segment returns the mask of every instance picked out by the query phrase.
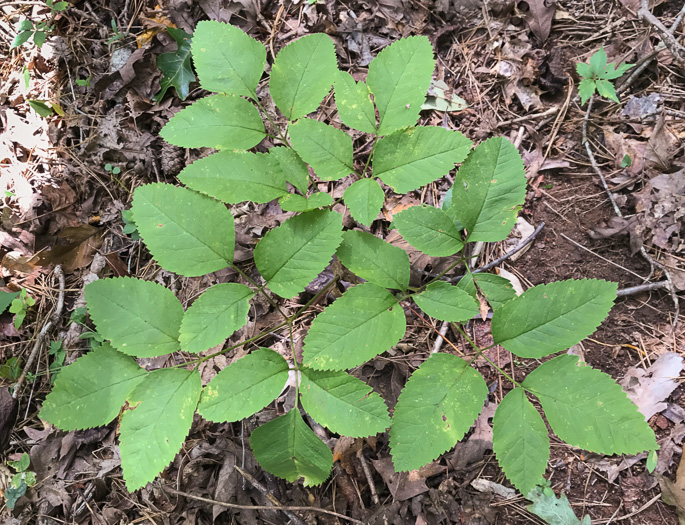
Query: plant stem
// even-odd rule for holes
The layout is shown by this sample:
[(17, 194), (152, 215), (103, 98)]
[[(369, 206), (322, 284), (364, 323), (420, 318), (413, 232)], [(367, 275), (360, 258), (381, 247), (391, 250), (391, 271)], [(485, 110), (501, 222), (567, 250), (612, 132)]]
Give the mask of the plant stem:
[(261, 293), (273, 308), (277, 310), (286, 321), (287, 323), (288, 317), (281, 309), (278, 305), (265, 291), (265, 286), (260, 286), (248, 275), (234, 264), (233, 263), (229, 263), (234, 269), (256, 289), (256, 293)]

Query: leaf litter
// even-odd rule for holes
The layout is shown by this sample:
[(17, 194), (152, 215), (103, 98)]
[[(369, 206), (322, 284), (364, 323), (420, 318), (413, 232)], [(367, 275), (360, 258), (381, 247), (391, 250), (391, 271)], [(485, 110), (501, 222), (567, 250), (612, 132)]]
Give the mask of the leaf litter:
[[(70, 45), (72, 27), (63, 19), (65, 58), (71, 61), (70, 73), (83, 80), (93, 72), (92, 90), (65, 80), (68, 103), (63, 103), (70, 118), (43, 120), (25, 106), (27, 96), (41, 97), (33, 80), (31, 90), (21, 94), (22, 77), (15, 72), (0, 94), (4, 112), (0, 148), (3, 163), (10, 166), (7, 188), (17, 195), (4, 200), (9, 214), (3, 221), (3, 276), (16, 283), (33, 284), (51, 267), (35, 266), (36, 245), (52, 248), (63, 229), (86, 226), (92, 212), (100, 212), (113, 197), (125, 207), (128, 196), (121, 186), (175, 175), (182, 166), (207, 152), (170, 150), (154, 139), (157, 129), (181, 105), (171, 94), (157, 107), (150, 102), (162, 74), (155, 66), (156, 57), (170, 50), (165, 35), (154, 36), (143, 52), (132, 50), (122, 68), (111, 73), (108, 48), (98, 26), (89, 18), (82, 18), (82, 29), (95, 37), (94, 53), (79, 64)], [(297, 10), (285, 9), (278, 19), (279, 6), (268, 4), (261, 10), (252, 2), (185, 2), (170, 2), (168, 17), (189, 32), (204, 15), (234, 22), (278, 48), (284, 39), (324, 29), (332, 33), (346, 62), (362, 69), (378, 49), (401, 35), (432, 31), (448, 67), (440, 73), (448, 89), (468, 103), (447, 124), (474, 130), (474, 134), (495, 132), (496, 119), (487, 104), (495, 104), (496, 114), (517, 116), (562, 104), (542, 79), (552, 55), (537, 46), (546, 39), (558, 44), (560, 36), (573, 31), (560, 15), (560, 6), (547, 2), (519, 3), (513, 11), (513, 2), (462, 2), (456, 10), (439, 1), (437, 12), (455, 29), (447, 29), (425, 9), (410, 10), (404, 2), (384, 2), (377, 6), (361, 2), (345, 8), (301, 5)], [(50, 445), (30, 455), (47, 481), (32, 499), (23, 503), (24, 511), (64, 517), (70, 507), (79, 521), (89, 520), (88, 506), (97, 505), (98, 524), (136, 518), (143, 509), (161, 509), (184, 519), (201, 518), (210, 507), (212, 520), (229, 511), (186, 500), (181, 512), (175, 498), (151, 487), (130, 498), (116, 488), (117, 455), (111, 427), (100, 443), (78, 444), (62, 437), (32, 433), (34, 441)], [(681, 160), (677, 146), (683, 131), (669, 122), (660, 128), (650, 122), (635, 124), (632, 132), (610, 125), (602, 128), (622, 133), (642, 146), (628, 152), (647, 167), (628, 171), (634, 177), (647, 175), (642, 191), (639, 184), (629, 189), (639, 218), (636, 233), (641, 242), (682, 255), (682, 192), (678, 172)], [(180, 458), (169, 468), (169, 476), (179, 478), (187, 490), (246, 505), (267, 504), (265, 497), (236, 481), (231, 465), (239, 462), (254, 472), (257, 467), (241, 436), (250, 434), (250, 421), (242, 428), (220, 429), (227, 433), (215, 439), (217, 429), (196, 421), (193, 436), (214, 441), (209, 447), (193, 446), (188, 465)], [(390, 517), (410, 516), (423, 524), (447, 515), (463, 520), (477, 515), (474, 507), (487, 508), (488, 501), (475, 498), (438, 473), (418, 480), (428, 489), (388, 509)], [(114, 254), (136, 274), (148, 262), (136, 255), (137, 246), (122, 235), (120, 218), (112, 212), (105, 225), (102, 251)], [(405, 357), (398, 344), (395, 355), (366, 366), (364, 374), (388, 392), (397, 391), (406, 378)], [(546, 179), (559, 188), (543, 188), (558, 198), (566, 198), (557, 176), (577, 161), (573, 154), (574, 132), (561, 127), (562, 137), (551, 150), (558, 163), (546, 168)], [(333, 504), (332, 494), (321, 491), (306, 493), (299, 487), (273, 483), (271, 489), (289, 504), (325, 506)], [(254, 233), (283, 221), (267, 206), (247, 210), (242, 230), (244, 247), (254, 242)], [(495, 61), (488, 54), (499, 50), (482, 45), (474, 52), (449, 43), (470, 41), (458, 28), (472, 28), (500, 39), (504, 54)], [(665, 392), (673, 383), (657, 381), (651, 368), (642, 368), (637, 388), (651, 392), (652, 407), (673, 404)], [(54, 85), (57, 62), (44, 60), (41, 52), (20, 50), (20, 57), (37, 77)], [(93, 276), (107, 274), (105, 259), (91, 253), (69, 268), (77, 288), (94, 268)], [(55, 171), (49, 152), (52, 136), (78, 153), (86, 164), (85, 168), (62, 149)], [(347, 474), (360, 484), (362, 495), (354, 494), (356, 507), (363, 497), (368, 505), (367, 479), (358, 464)], [(532, 276), (531, 257), (539, 257), (540, 251), (531, 249), (514, 268), (524, 281)], [(272, 511), (243, 510), (240, 514), (241, 523), (280, 517)], [(120, 164), (125, 175), (118, 182), (101, 170), (106, 161)], [(522, 145), (530, 151), (546, 151), (547, 144), (533, 133)], [(416, 202), (438, 202), (441, 183), (416, 197)], [(97, 483), (86, 481), (82, 493), (69, 489), (73, 480), (87, 479), (87, 472), (98, 472)], [(592, 15), (572, 4), (566, 14), (585, 25)], [(414, 330), (403, 348), (422, 348), (425, 332)], [(269, 326), (270, 306), (260, 304), (256, 323)], [(508, 77), (492, 71), (498, 60), (508, 62)], [(577, 43), (576, 57), (593, 51), (592, 43)], [(94, 17), (107, 28), (110, 15), (96, 9)], [(121, 4), (122, 28), (134, 19), (134, 12), (125, 12)], [(421, 261), (416, 253), (421, 271), (436, 271), (431, 260)], [(682, 442), (671, 426), (665, 444)], [(507, 506), (499, 508), (503, 519), (516, 524)], [(388, 457), (381, 447), (371, 450), (379, 462)], [(50, 203), (46, 183), (60, 189)], [(75, 338), (69, 349), (84, 350), (87, 345)], [(336, 509), (354, 507), (337, 495)], [(520, 132), (516, 124), (505, 130), (514, 140)], [(114, 490), (103, 499), (101, 481)], [(535, 248), (552, 245), (552, 238), (543, 238)], [(586, 498), (582, 491), (568, 496), (577, 502)], [(384, 478), (375, 474), (373, 482), (384, 489)], [(505, 88), (503, 97), (491, 89), (499, 83)], [(626, 142), (612, 150), (615, 162)], [(673, 474), (674, 459), (661, 472)], [(669, 264), (682, 268), (682, 260), (674, 257)], [(475, 440), (480, 431), (474, 430), (464, 443)], [(144, 6), (144, 15), (153, 18), (153, 9)], [(26, 431), (41, 428), (34, 419)], [(543, 166), (550, 161), (546, 153), (540, 153)], [(457, 470), (460, 482), (471, 475)], [(437, 114), (424, 114), (426, 119), (443, 119)], [(75, 189), (76, 201), (67, 188), (65, 181)], [(60, 196), (68, 208), (60, 211)], [(530, 121), (520, 125), (533, 131)], [(14, 344), (20, 339), (15, 335), (8, 338)], [(335, 35), (336, 26), (346, 40)]]

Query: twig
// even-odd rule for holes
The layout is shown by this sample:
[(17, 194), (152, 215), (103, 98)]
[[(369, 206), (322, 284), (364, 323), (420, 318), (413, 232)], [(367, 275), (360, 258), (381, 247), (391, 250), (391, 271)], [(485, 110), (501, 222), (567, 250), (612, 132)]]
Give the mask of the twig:
[(440, 328), (438, 334), (439, 332), (440, 337), (436, 337), (433, 348), (431, 353), (438, 353), (441, 348), (444, 340), (446, 336), (447, 331), (449, 327), (449, 322), (444, 321)]
[(234, 469), (255, 488), (260, 492), (277, 508), (282, 511), (295, 523), (299, 525), (305, 525), (303, 521), (296, 515), (289, 510), (291, 509), (286, 509), (281, 502), (249, 473), (238, 466), (234, 466)]
[(12, 396), (16, 399), (19, 391), (26, 377), (27, 373), (37, 356), (39, 351), (42, 346), (47, 334), (52, 327), (57, 324), (61, 316), (64, 304), (65, 277), (61, 265), (57, 265), (54, 270), (54, 275), (57, 276), (59, 283), (59, 292), (57, 305), (51, 319), (45, 324), (36, 337), (36, 341), (22, 372), (16, 383)]
[[(504, 255), (480, 268), (475, 269), (470, 273), (480, 273), (490, 269), (496, 266), (502, 262), (508, 259), (520, 251), (534, 240), (544, 227), (546, 223), (542, 222), (535, 230), (533, 233), (523, 240), (514, 248), (504, 254)], [(457, 282), (465, 276), (463, 275), (458, 276), (447, 279), (448, 282)]]
[[(597, 163), (589, 142), (587, 133), (590, 114), (594, 97), (591, 96), (588, 102), (588, 107), (583, 121), (582, 130), (582, 143), (584, 146), (594, 170), (599, 177), (603, 187), (609, 198), (615, 213), (620, 218), (624, 217), (616, 202), (613, 194), (609, 188), (602, 172)], [(648, 276), (644, 280), (646, 283), (653, 275), (655, 266), (661, 269), (665, 278), (669, 284), (668, 290), (674, 303), (675, 313), (671, 330), (675, 331), (678, 322), (680, 310), (679, 305), (679, 301), (671, 275), (667, 268), (653, 259), (647, 252), (644, 246), (641, 246), (640, 251), (641, 255), (650, 264), (650, 271)]]
[(602, 256), (590, 249), (584, 246), (566, 235), (562, 233), (560, 235), (575, 246), (593, 255), (602, 260), (635, 276), (644, 281), (648, 281), (649, 275), (647, 278), (643, 277), (637, 273), (614, 262)]
[(197, 496), (168, 487), (164, 487), (164, 490), (173, 494), (190, 499), (224, 507), (245, 510), (280, 510), (303, 511), (309, 511), (322, 513), (334, 516), (360, 525), (364, 525), (363, 522), (329, 510), (315, 507), (301, 506), (289, 506), (273, 507), (275, 506), (244, 505), (222, 502), (203, 497)]
[[(649, 8), (649, 4), (648, 0), (641, 0), (641, 6), (637, 13), (640, 19), (654, 27), (665, 45), (673, 55), (676, 60), (681, 63), (685, 62), (685, 47), (682, 46), (674, 36), (674, 34), (656, 17), (652, 13)], [(685, 10), (685, 5), (682, 10)], [(678, 16), (680, 17), (680, 12)]]
[(659, 282), (645, 284), (626, 288), (617, 291), (617, 297), (623, 297), (649, 291), (660, 289), (669, 289), (671, 284), (667, 281), (657, 281)]
[(661, 492), (654, 497), (637, 510), (623, 516), (621, 516), (615, 519), (611, 518), (603, 520), (599, 520), (593, 523), (600, 524), (604, 524), (608, 525), (613, 521), (620, 521), (628, 519), (637, 515), (645, 510), (652, 505), (661, 498)]
[(372, 500), (375, 505), (379, 505), (380, 502), (369, 466), (363, 454), (363, 449), (360, 448), (357, 453), (357, 456), (359, 460), (366, 478), (371, 494)]

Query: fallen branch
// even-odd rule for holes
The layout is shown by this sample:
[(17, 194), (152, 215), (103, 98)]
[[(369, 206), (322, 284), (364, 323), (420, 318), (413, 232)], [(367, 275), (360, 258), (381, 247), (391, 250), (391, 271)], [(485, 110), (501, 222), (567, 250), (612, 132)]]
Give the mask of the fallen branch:
[[(648, 0), (641, 0), (641, 6), (637, 13), (640, 19), (645, 22), (654, 27), (666, 48), (670, 51), (676, 60), (681, 63), (685, 63), (685, 49), (674, 36), (674, 32), (665, 26), (649, 9)], [(685, 11), (685, 4), (680, 12)]]

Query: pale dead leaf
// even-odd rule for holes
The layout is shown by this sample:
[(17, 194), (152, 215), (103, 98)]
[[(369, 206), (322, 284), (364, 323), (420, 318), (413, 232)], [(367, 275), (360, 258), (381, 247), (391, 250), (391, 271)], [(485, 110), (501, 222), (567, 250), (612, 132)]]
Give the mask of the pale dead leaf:
[(395, 472), (391, 457), (387, 457), (379, 460), (372, 460), (374, 467), (379, 473), (388, 487), (395, 501), (403, 501), (428, 491), (429, 489), (425, 482), (427, 478), (441, 473), (445, 471), (445, 467), (441, 466), (436, 462), (432, 462), (422, 468), (408, 472)]
[(630, 368), (620, 383), (627, 395), (637, 406), (641, 413), (645, 416), (645, 420), (649, 420), (654, 415), (664, 410), (667, 406), (665, 401), (678, 385), (678, 378), (683, 368), (683, 359), (676, 353), (670, 352), (661, 355), (647, 370), (636, 366)]
[(551, 25), (553, 20), (556, 6), (556, 0), (527, 0), (518, 5), (524, 4), (528, 4), (528, 10), (524, 17), (531, 31), (542, 44), (547, 40), (551, 29)]

